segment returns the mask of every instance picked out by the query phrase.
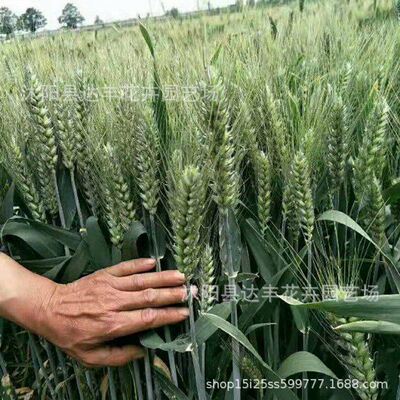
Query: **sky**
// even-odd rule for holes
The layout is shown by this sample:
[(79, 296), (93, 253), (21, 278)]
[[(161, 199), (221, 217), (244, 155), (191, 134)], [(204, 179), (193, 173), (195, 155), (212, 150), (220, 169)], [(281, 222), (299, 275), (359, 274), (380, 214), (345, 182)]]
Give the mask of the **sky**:
[[(0, 7), (4, 6), (9, 8), (18, 15), (22, 14), (28, 7), (33, 7), (41, 10), (47, 19), (48, 23), (46, 29), (57, 29), (59, 26), (57, 18), (61, 15), (62, 10), (67, 2), (71, 2), (77, 6), (81, 13), (85, 18), (85, 24), (92, 24), (98, 14), (104, 22), (108, 22), (138, 17), (139, 14), (144, 17), (149, 13), (153, 15), (159, 15), (163, 14), (163, 9), (168, 10), (175, 7), (182, 12), (195, 10), (199, 7), (206, 9), (208, 0), (0, 0)], [(224, 6), (236, 2), (233, 0), (211, 0), (212, 7)]]

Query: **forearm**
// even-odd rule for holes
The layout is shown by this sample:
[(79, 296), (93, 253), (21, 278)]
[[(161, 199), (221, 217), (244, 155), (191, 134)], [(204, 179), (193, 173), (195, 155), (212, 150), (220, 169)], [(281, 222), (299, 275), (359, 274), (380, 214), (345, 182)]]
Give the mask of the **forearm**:
[(45, 278), (31, 272), (20, 265), (5, 254), (0, 253), (0, 317), (10, 320), (23, 327), (36, 333), (38, 333), (40, 327), (42, 314), (47, 301), (49, 301), (51, 294), (55, 289), (56, 284)]

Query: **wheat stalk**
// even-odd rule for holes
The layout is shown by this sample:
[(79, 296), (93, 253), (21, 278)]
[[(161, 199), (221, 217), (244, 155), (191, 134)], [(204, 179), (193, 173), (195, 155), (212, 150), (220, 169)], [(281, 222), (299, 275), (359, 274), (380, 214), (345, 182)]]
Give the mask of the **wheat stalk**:
[[(153, 254), (156, 260), (157, 267), (157, 271), (161, 272), (161, 264), (159, 254), (155, 218), (159, 201), (160, 201), (161, 183), (159, 175), (160, 147), (155, 122), (151, 116), (147, 115), (142, 115), (138, 120), (135, 126), (134, 146), (135, 156), (136, 179), (139, 187), (143, 208), (148, 212), (150, 220), (150, 235), (152, 240)], [(178, 386), (178, 377), (174, 353), (170, 350), (168, 355), (172, 378), (175, 385)], [(171, 341), (171, 335), (169, 327), (165, 327), (164, 332), (167, 341)]]
[[(211, 99), (206, 95), (203, 106), (204, 121), (210, 123), (204, 127), (210, 131), (210, 151), (212, 170), (211, 185), (219, 214), (219, 229), (220, 257), (224, 271), (227, 275), (230, 287), (236, 287), (236, 273), (234, 265), (233, 245), (231, 235), (232, 219), (240, 198), (240, 181), (238, 168), (239, 164), (235, 156), (235, 148), (231, 128), (229, 124), (229, 103), (225, 88), (222, 81), (219, 77), (211, 76), (211, 89), (215, 96)], [(236, 300), (233, 296), (230, 300), (231, 310), (231, 321), (234, 326), (238, 328), (238, 317)], [(234, 382), (240, 381), (240, 367), (233, 356), (232, 363), (233, 378)], [(240, 345), (233, 339), (232, 344), (232, 354), (238, 354)], [(240, 400), (240, 391), (234, 388), (234, 400)]]

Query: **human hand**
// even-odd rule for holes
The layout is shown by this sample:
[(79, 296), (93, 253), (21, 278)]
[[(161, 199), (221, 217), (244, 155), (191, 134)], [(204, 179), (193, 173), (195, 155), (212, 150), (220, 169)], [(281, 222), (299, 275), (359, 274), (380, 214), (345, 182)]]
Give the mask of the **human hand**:
[(109, 342), (115, 339), (162, 326), (181, 322), (187, 318), (189, 314), (187, 307), (166, 307), (174, 304), (183, 303), (187, 298), (184, 275), (177, 271), (166, 271), (158, 273), (150, 272), (155, 266), (154, 260), (142, 259), (122, 263), (90, 275), (68, 285), (58, 285), (45, 279), (46, 285), (40, 286), (40, 306), (29, 307), (36, 315), (27, 315), (23, 325), (56, 345), (69, 355), (89, 367), (106, 366), (120, 366), (144, 356), (144, 350), (138, 346), (131, 345), (120, 347), (112, 346)]

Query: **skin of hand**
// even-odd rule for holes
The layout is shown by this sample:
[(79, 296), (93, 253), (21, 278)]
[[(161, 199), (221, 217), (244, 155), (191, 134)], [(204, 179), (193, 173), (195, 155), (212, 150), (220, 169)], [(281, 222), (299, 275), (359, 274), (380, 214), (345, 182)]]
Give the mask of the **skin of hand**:
[(0, 267), (8, 284), (0, 283), (0, 315), (47, 339), (72, 357), (88, 367), (113, 366), (120, 366), (144, 356), (144, 351), (141, 347), (133, 345), (118, 347), (110, 345), (110, 341), (150, 329), (181, 322), (188, 318), (189, 312), (186, 307), (172, 306), (186, 301), (188, 296), (185, 285), (185, 276), (177, 271), (149, 272), (156, 266), (153, 259), (142, 259), (126, 262), (100, 271), (67, 285), (57, 284), (45, 278), (30, 272), (8, 257), (2, 254), (0, 258)]

